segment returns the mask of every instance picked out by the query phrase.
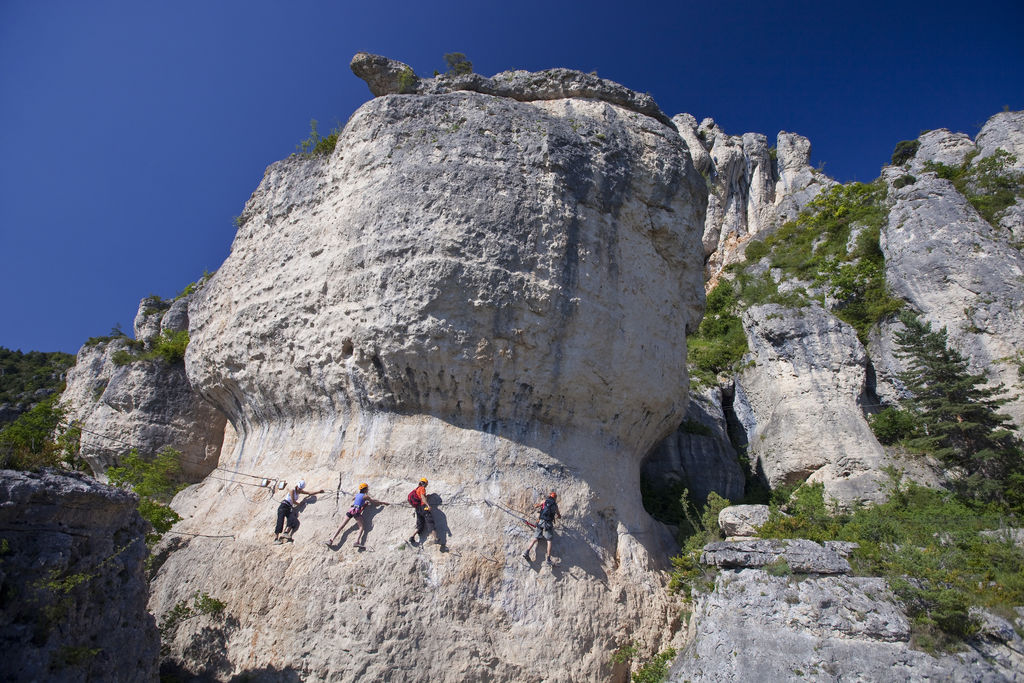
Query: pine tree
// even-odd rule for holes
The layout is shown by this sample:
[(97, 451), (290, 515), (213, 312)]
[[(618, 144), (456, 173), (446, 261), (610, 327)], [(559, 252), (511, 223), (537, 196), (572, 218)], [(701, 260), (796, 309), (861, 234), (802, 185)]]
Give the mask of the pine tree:
[(934, 332), (929, 325), (908, 312), (900, 316), (906, 329), (895, 334), (900, 350), (896, 353), (907, 360), (907, 370), (899, 375), (912, 395), (907, 407), (920, 419), (917, 432), (907, 444), (935, 456), (950, 470), (959, 493), (978, 502), (997, 501), (1024, 512), (1024, 447), (1012, 430), (1009, 417), (998, 410), (1006, 401), (1003, 386), (987, 387), (985, 374), (971, 374), (966, 360), (957, 350), (949, 347), (946, 328)]

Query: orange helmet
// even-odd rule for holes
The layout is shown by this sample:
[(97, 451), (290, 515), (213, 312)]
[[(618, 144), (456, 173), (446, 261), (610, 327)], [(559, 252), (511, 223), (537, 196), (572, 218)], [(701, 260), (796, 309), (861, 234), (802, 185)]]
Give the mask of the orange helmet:
[(360, 483), (358, 488), (360, 492), (364, 492), (365, 491), (369, 488), (367, 483)]
[(426, 486), (428, 485), (428, 481), (426, 478), (422, 478), (419, 480), (419, 484)]

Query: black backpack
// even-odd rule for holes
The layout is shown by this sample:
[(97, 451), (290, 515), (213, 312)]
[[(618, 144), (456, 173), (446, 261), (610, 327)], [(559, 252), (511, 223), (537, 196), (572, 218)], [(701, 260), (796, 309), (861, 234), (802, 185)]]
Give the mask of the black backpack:
[(548, 498), (544, 502), (543, 506), (539, 514), (540, 519), (547, 522), (553, 522), (557, 508), (557, 504), (552, 498)]

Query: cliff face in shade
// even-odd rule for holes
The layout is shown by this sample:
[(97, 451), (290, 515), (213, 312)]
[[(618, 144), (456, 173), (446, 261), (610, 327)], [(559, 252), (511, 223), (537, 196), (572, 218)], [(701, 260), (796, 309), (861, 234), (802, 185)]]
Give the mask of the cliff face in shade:
[(3, 680), (96, 681), (157, 681), (159, 641), (153, 618), (146, 610), (147, 585), (142, 566), (147, 553), (144, 538), (148, 526), (138, 514), (135, 495), (99, 483), (80, 474), (32, 473), (1, 470), (0, 475), (0, 597), (0, 640), (6, 651), (0, 662), (0, 676)]
[[(307, 488), (330, 490), (307, 503), (294, 545), (270, 546), (276, 501), (242, 475), (223, 471), (175, 499), (186, 532), (235, 535), (231, 543), (198, 537), (171, 555), (155, 580), (151, 608), (160, 615), (196, 585), (223, 600), (240, 624), (223, 645), (232, 671), (289, 667), (313, 679), (398, 676), (405, 680), (593, 680), (624, 675), (609, 662), (610, 652), (632, 638), (655, 647), (668, 641), (677, 615), (659, 574), (671, 542), (639, 503), (639, 459), (681, 422), (687, 403), (685, 332), (698, 323), (703, 306), (701, 233), (705, 207), (704, 184), (677, 132), (660, 117), (621, 105), (616, 89), (583, 91), (587, 99), (551, 95), (556, 87), (575, 94), (573, 71), (520, 77), (531, 86), (504, 96), (421, 84), (420, 94), (384, 94), (353, 114), (330, 157), (294, 157), (271, 166), (248, 204), (230, 256), (189, 307), (191, 343), (185, 361), (191, 385), (227, 415), (238, 437), (231, 452), (221, 454), (222, 469), (307, 483)], [(562, 562), (554, 569), (520, 558), (530, 531), (517, 517), (553, 487), (564, 513), (553, 552)], [(398, 504), (373, 513), (369, 552), (357, 555), (347, 534), (339, 551), (320, 542), (335, 531), (359, 481), (368, 481), (372, 495)], [(419, 477), (427, 475), (445, 548), (412, 548), (403, 542), (413, 530), (405, 495)], [(195, 671), (203, 667), (187, 653), (185, 627), (171, 657)]]

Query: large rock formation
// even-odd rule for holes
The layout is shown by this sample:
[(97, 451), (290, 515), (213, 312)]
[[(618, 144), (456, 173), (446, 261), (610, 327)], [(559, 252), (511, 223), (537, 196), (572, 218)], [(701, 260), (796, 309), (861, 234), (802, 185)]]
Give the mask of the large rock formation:
[(681, 114), (673, 118), (673, 123), (686, 142), (698, 168), (707, 178), (708, 206), (703, 236), (707, 278), (713, 283), (725, 266), (742, 259), (745, 244), (752, 236), (775, 228), (792, 219), (822, 190), (835, 185), (834, 181), (810, 166), (811, 143), (804, 137), (783, 131), (777, 135), (775, 147), (770, 149), (765, 135), (754, 133), (735, 136), (726, 135), (710, 117), (698, 125), (693, 115)]
[(169, 303), (150, 297), (141, 301), (134, 326), (136, 344), (124, 337), (82, 346), (67, 376), (67, 386), (61, 398), (69, 418), (82, 427), (81, 454), (99, 478), (128, 451), (135, 448), (145, 457), (169, 446), (181, 452), (182, 475), (189, 481), (199, 481), (216, 466), (224, 434), (225, 416), (191, 389), (183, 362), (168, 363), (161, 359), (133, 360), (136, 346), (151, 350), (162, 333), (187, 330), (188, 296)]
[[(915, 182), (898, 187), (895, 181), (904, 176), (901, 169), (888, 167), (882, 176), (890, 183), (890, 196), (893, 202), (880, 242), (886, 261), (886, 278), (891, 289), (935, 328), (946, 327), (951, 344), (967, 358), (974, 372), (986, 373), (993, 383), (1003, 383), (1013, 401), (1004, 408), (1018, 426), (1024, 425), (1024, 385), (1021, 381), (1020, 365), (1024, 357), (1024, 257), (1010, 230), (988, 224), (952, 183), (925, 171), (914, 176)], [(899, 384), (895, 377), (902, 365), (882, 339), (876, 347), (882, 395), (898, 396)], [(1006, 137), (1004, 117), (1000, 115), (1001, 129)], [(1009, 119), (1020, 122), (1024, 136), (1024, 118)], [(923, 143), (915, 160), (922, 159)], [(992, 121), (982, 131), (993, 130)]]
[(0, 642), (6, 654), (0, 660), (0, 676), (3, 680), (92, 681), (156, 681), (159, 644), (153, 618), (146, 612), (147, 586), (142, 566), (147, 553), (144, 538), (148, 526), (138, 514), (135, 495), (97, 483), (84, 476), (46, 472), (39, 474), (0, 470)]
[[(247, 206), (230, 256), (189, 308), (191, 339), (185, 363), (192, 385), (226, 414), (238, 435), (235, 448), (221, 455), (222, 471), (176, 498), (184, 532), (234, 536), (231, 541), (198, 537), (171, 555), (154, 582), (151, 608), (159, 615), (197, 586), (226, 602), (240, 624), (223, 645), (234, 670), (291, 669), (310, 679), (495, 680), (596, 680), (611, 676), (610, 652), (632, 638), (656, 647), (669, 637), (677, 612), (662, 589), (666, 534), (642, 509), (639, 493), (640, 458), (682, 421), (687, 402), (685, 333), (698, 322), (703, 303), (701, 235), (705, 206), (704, 184), (677, 132), (635, 95), (559, 86), (585, 77), (546, 73), (508, 78), (510, 91), (453, 87), (451, 78), (417, 85), (413, 93), (374, 98), (351, 117), (329, 157), (293, 157), (270, 167)], [(554, 547), (561, 566), (544, 568), (520, 559), (529, 531), (510, 511), (525, 510), (551, 488), (559, 491), (564, 520)], [(331, 490), (307, 503), (295, 544), (270, 546), (276, 504), (254, 477), (269, 477)], [(400, 504), (372, 515), (369, 552), (356, 555), (346, 534), (341, 551), (324, 548), (359, 481), (368, 481), (372, 495)], [(445, 547), (412, 548), (403, 542), (413, 528), (404, 494), (426, 474)], [(352, 67), (382, 93), (395, 65), (358, 56)], [(193, 666), (177, 644), (171, 658)]]
[(869, 429), (860, 406), (866, 390), (866, 353), (854, 330), (817, 305), (792, 310), (773, 303), (750, 308), (743, 316), (752, 364), (737, 376), (735, 409), (744, 427), (751, 460), (773, 488), (805, 481), (824, 483), (826, 494), (843, 505), (880, 499), (885, 454)]

